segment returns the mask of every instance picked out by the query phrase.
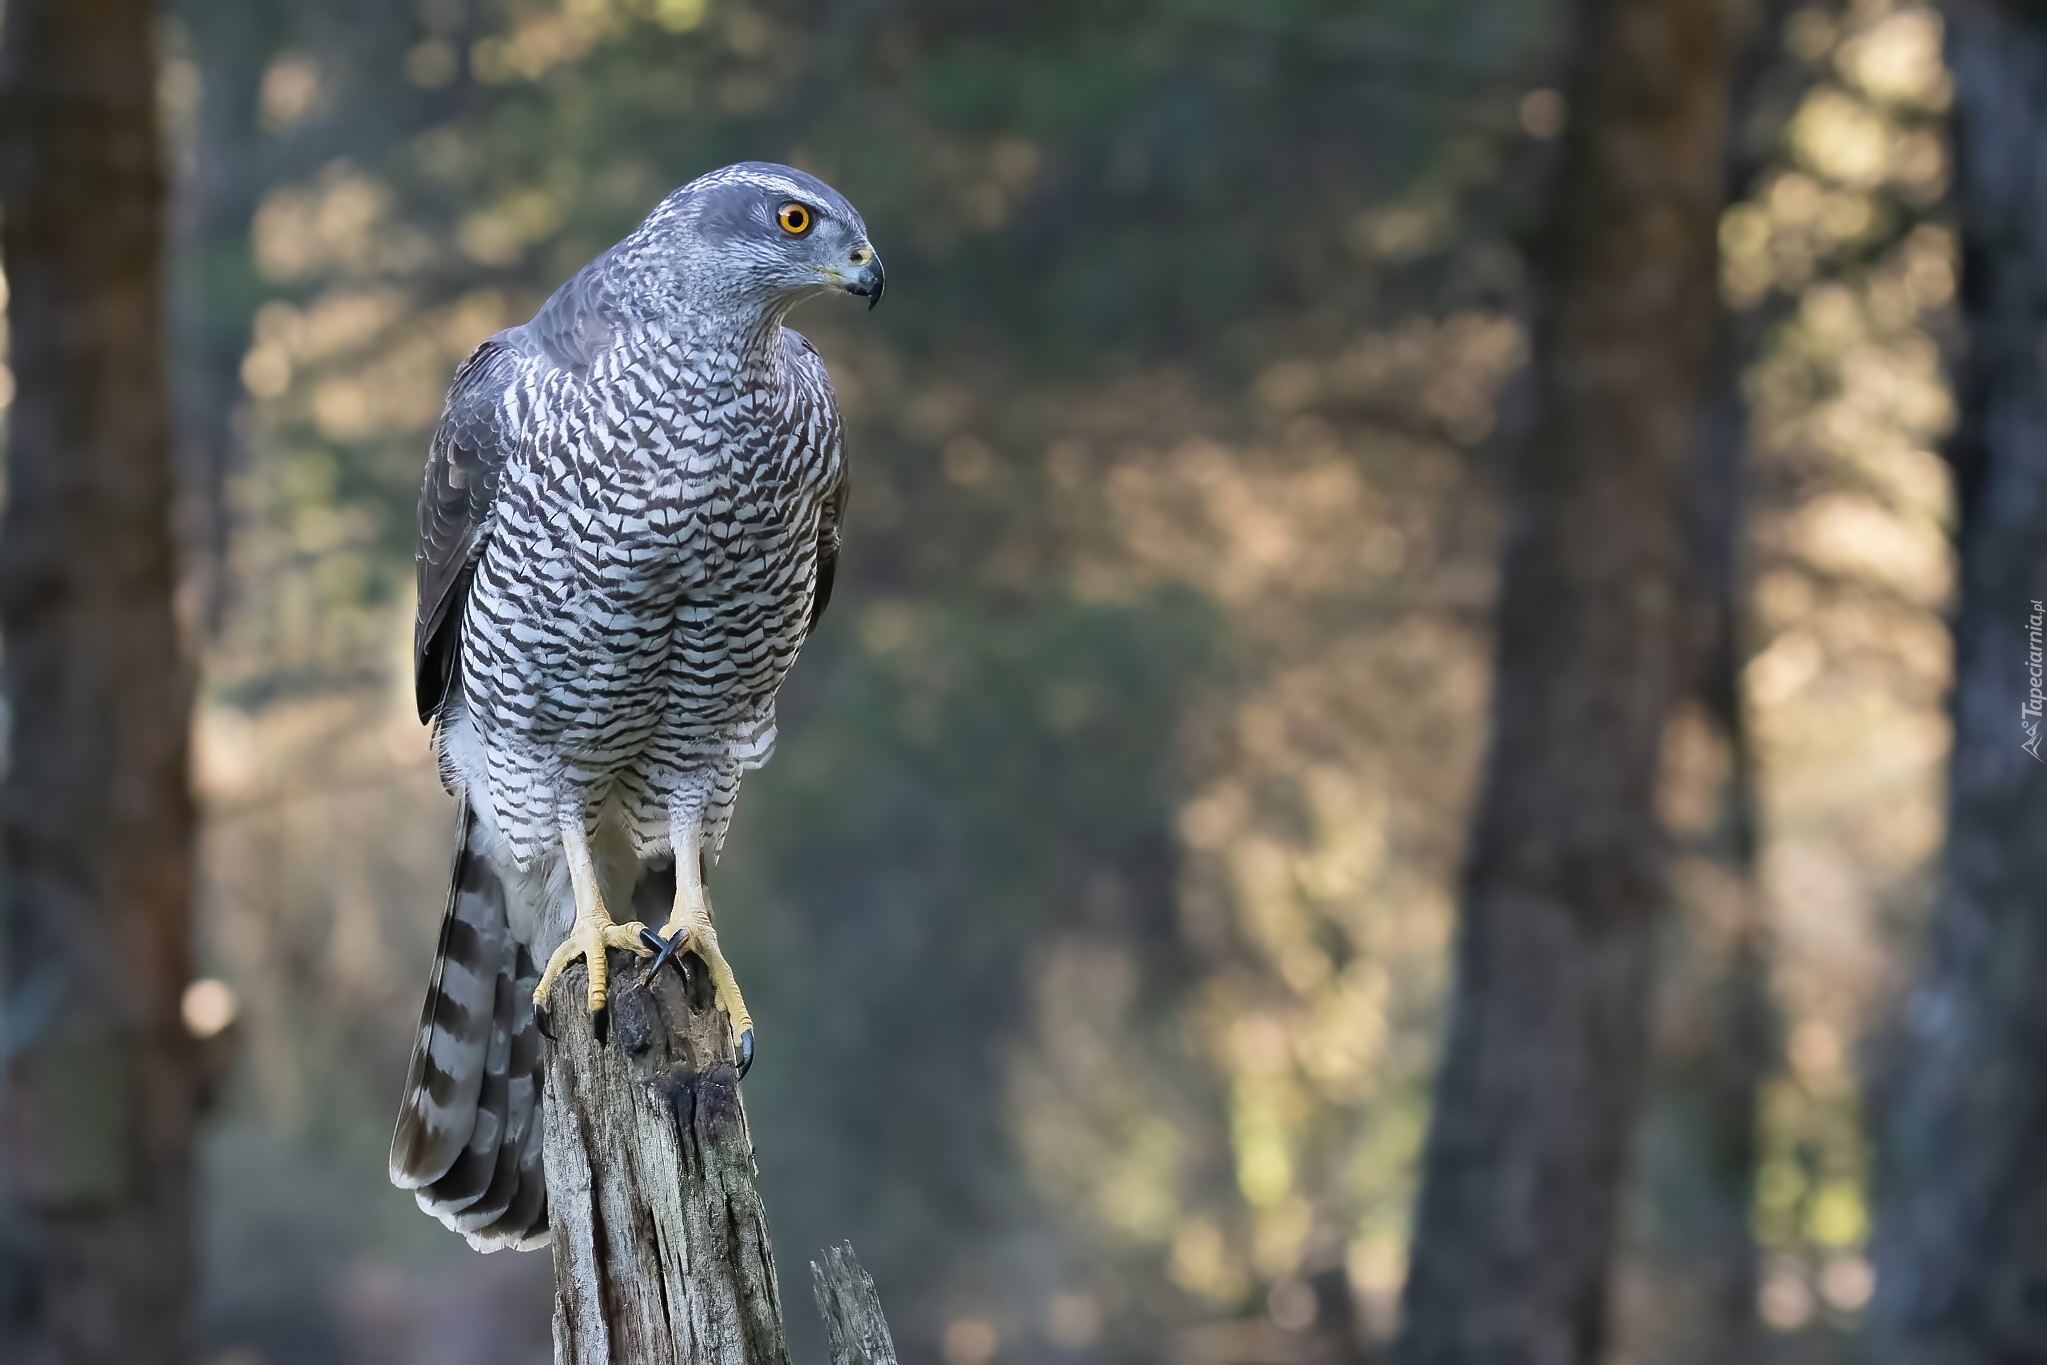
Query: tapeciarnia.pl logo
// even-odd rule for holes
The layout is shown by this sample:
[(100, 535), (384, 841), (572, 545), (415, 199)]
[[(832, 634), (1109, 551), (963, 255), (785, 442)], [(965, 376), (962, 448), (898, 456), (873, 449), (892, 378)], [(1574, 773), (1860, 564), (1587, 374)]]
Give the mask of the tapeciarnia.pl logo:
[(2040, 753), (2043, 705), (2047, 705), (2047, 693), (2043, 693), (2043, 674), (2047, 674), (2047, 665), (2043, 665), (2043, 620), (2047, 620), (2047, 605), (2040, 600), (2033, 600), (2028, 633), (2029, 642), (2028, 669), (2030, 683), (2028, 697), (2022, 708), (2021, 722), (2026, 738), (2021, 747), (2038, 761), (2047, 762)]

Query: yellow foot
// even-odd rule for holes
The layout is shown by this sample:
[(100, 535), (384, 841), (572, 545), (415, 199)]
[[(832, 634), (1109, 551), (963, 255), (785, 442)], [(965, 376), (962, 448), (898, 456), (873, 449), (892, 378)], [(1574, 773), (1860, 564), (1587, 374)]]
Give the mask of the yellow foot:
[(715, 931), (705, 919), (692, 930), (689, 922), (694, 916), (685, 911), (671, 919), (659, 935), (648, 933), (644, 938), (660, 945), (660, 954), (650, 973), (672, 957), (679, 958), (684, 952), (695, 951), (710, 970), (716, 1004), (726, 1015), (733, 1038), (738, 1073), (743, 1078), (752, 1064), (755, 1047), (753, 1022), (730, 966), (718, 946)]
[(652, 951), (641, 942), (643, 927), (640, 923), (615, 924), (601, 908), (596, 914), (578, 918), (565, 941), (553, 952), (532, 997), (536, 1008), (545, 1008), (548, 996), (557, 977), (575, 958), (585, 958), (588, 968), (588, 1008), (593, 1013), (604, 1010), (608, 997), (608, 964), (604, 950), (613, 947), (627, 949), (642, 957), (650, 956)]

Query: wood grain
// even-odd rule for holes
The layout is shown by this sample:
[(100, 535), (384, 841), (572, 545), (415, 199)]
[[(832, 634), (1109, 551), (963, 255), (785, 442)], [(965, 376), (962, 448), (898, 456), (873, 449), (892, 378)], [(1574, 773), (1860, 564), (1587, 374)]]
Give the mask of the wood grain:
[[(622, 952), (611, 955), (613, 991), (607, 1041), (600, 1043), (592, 1016), (577, 1008), (554, 1008), (544, 1068), (546, 1163), (556, 1285), (554, 1328), (556, 1365), (785, 1365), (789, 1358), (767, 1220), (757, 1188), (753, 1148), (724, 1019), (711, 1002), (704, 965), (693, 953), (684, 958), (691, 982), (668, 970), (650, 982), (641, 961)], [(870, 1278), (845, 1247), (826, 1253), (818, 1294), (838, 1365), (895, 1365), (894, 1349)], [(556, 987), (556, 1001), (583, 1000), (585, 967), (577, 963)]]

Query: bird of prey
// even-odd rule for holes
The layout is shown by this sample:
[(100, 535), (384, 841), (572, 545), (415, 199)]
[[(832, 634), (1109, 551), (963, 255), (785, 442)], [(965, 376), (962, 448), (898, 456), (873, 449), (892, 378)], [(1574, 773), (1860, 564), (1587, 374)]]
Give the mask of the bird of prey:
[[(714, 930), (704, 873), (722, 845), (742, 772), (766, 762), (776, 742), (775, 694), (831, 597), (847, 488), (840, 413), (820, 354), (783, 320), (802, 299), (839, 291), (879, 302), (886, 279), (859, 213), (820, 179), (786, 166), (748, 162), (709, 173), (668, 196), (633, 232), (566, 282), (529, 322), (491, 336), (458, 368), (430, 449), (419, 510), (416, 688), (421, 720), (430, 720), (443, 783), (459, 798), (457, 849), (438, 950), (390, 1151), (390, 1178), (482, 1250), (546, 1241), (537, 1016), (566, 965), (587, 962), (589, 1010), (606, 1007), (608, 947), (667, 957), (691, 949), (706, 963), (743, 1072), (754, 1054), (753, 1023)], [(609, 907), (668, 902), (661, 930), (616, 921)]]

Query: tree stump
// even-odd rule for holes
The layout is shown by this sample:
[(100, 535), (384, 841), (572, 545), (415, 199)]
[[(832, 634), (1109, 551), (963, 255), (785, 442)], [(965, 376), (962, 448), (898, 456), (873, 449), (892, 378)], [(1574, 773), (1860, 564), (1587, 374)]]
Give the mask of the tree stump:
[[(555, 1278), (554, 1340), (556, 1365), (788, 1365), (776, 1271), (726, 1022), (711, 1000), (708, 972), (694, 953), (684, 957), (689, 983), (669, 969), (650, 981), (643, 960), (614, 951), (608, 1039), (600, 1044), (593, 1016), (571, 1004), (585, 998), (585, 968), (574, 964), (557, 984), (544, 1065), (545, 1157)], [(847, 1250), (826, 1253), (829, 1271), (813, 1266), (837, 1365), (894, 1365), (894, 1354), (871, 1282)]]
[(895, 1350), (872, 1279), (854, 1257), (849, 1243), (827, 1250), (822, 1263), (811, 1262), (814, 1297), (827, 1329), (832, 1365), (898, 1365)]

